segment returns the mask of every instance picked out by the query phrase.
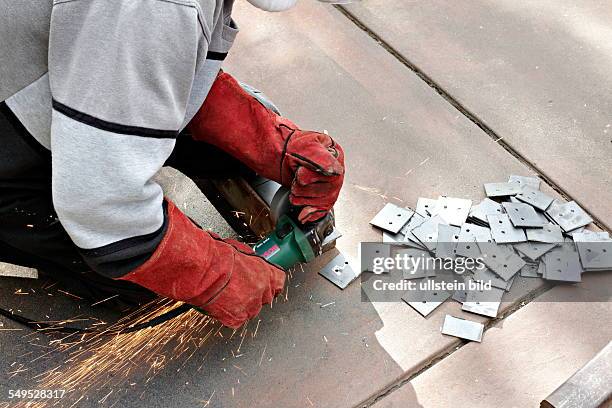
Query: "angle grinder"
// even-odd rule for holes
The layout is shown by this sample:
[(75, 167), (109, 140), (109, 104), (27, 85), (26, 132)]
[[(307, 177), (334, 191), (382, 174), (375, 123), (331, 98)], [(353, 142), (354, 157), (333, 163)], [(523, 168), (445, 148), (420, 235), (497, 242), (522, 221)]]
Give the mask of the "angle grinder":
[(301, 224), (298, 220), (299, 208), (292, 206), (289, 200), (289, 190), (279, 185), (277, 191), (263, 198), (270, 206), (270, 217), (276, 222), (274, 230), (254, 246), (254, 251), (268, 261), (285, 269), (290, 268), (299, 263), (308, 263), (332, 246), (340, 235), (336, 229), (333, 211), (318, 221)]

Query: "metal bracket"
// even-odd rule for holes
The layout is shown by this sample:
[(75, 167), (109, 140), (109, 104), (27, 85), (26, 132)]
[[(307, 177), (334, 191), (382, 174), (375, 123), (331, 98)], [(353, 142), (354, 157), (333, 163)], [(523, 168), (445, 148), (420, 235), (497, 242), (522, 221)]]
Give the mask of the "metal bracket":
[(516, 195), (516, 198), (544, 212), (551, 204), (555, 199), (536, 189), (526, 186), (528, 187), (524, 187), (522, 192)]
[(514, 175), (510, 175), (508, 182), (513, 183), (517, 183), (524, 187), (527, 186), (539, 190), (541, 181), (539, 178), (535, 177), (530, 177)]
[(507, 214), (500, 214), (498, 215), (491, 215), (487, 216), (493, 238), (498, 243), (512, 243), (525, 242), (527, 239), (524, 230), (513, 226)]
[(563, 246), (556, 248), (549, 252), (543, 257), (544, 269), (543, 277), (548, 280), (551, 280), (567, 282), (581, 282), (581, 275), (583, 271), (577, 251), (569, 248), (569, 245), (563, 245)]
[(527, 204), (508, 203), (507, 202), (502, 204), (513, 225), (518, 228), (523, 227), (540, 228), (549, 223), (540, 218), (533, 207)]
[(416, 207), (415, 212), (423, 217), (432, 217), (437, 214), (438, 210), (438, 200), (420, 197), (419, 196)]
[(400, 230), (410, 219), (414, 213), (412, 210), (400, 207), (388, 202), (370, 222), (370, 224), (392, 233), (397, 234)]
[(442, 334), (448, 335), (472, 341), (481, 342), (484, 330), (484, 325), (480, 323), (471, 321), (464, 319), (455, 317), (450, 315), (446, 315), (441, 331)]
[(477, 242), (492, 242), (491, 232), (489, 228), (469, 223), (465, 223), (461, 228), (457, 245), (454, 251), (456, 254), (461, 256), (475, 258), (480, 255), (480, 251), (476, 243)]
[(574, 201), (563, 204), (559, 204), (556, 200), (546, 212), (564, 231), (568, 232), (583, 226), (590, 224), (594, 220)]
[[(444, 291), (435, 292), (427, 291), (419, 291), (418, 293), (414, 293), (410, 296), (402, 297), (402, 300), (424, 317), (426, 317), (448, 299), (451, 295), (451, 293)], [(418, 295), (419, 300), (415, 300), (415, 295)]]
[(340, 253), (319, 271), (319, 274), (327, 279), (341, 289), (345, 289), (348, 285), (358, 277), (348, 260)]
[[(360, 272), (373, 272), (373, 266), (372, 261), (376, 258), (389, 258), (391, 255), (391, 245), (384, 243), (367, 243), (361, 242), (359, 248), (360, 268)], [(390, 273), (386, 269), (383, 273)], [(364, 266), (364, 260), (368, 262)]]
[(472, 204), (471, 200), (441, 196), (440, 196), (438, 200), (437, 215), (449, 224), (460, 227), (467, 219)]
[(476, 219), (488, 224), (487, 215), (502, 214), (502, 206), (498, 203), (486, 197), (485, 199), (475, 206), (471, 208), (469, 216)]
[(525, 261), (517, 255), (511, 246), (503, 246), (490, 243), (477, 243), (483, 256), (484, 263), (495, 273), (501, 277), (504, 281), (508, 281), (525, 265)]
[[(524, 243), (516, 244), (515, 243), (514, 248), (522, 254), (531, 260), (535, 261), (547, 252), (554, 248), (558, 244), (554, 243), (545, 243), (529, 242)], [(529, 233), (528, 236), (529, 239)]]
[(498, 197), (513, 196), (518, 194), (522, 191), (522, 187), (520, 184), (512, 182), (514, 183), (488, 183), (484, 184), (485, 194), (486, 192), (487, 197)]
[[(496, 317), (499, 309), (504, 292), (504, 290), (495, 288), (491, 288), (485, 295), (483, 291), (469, 291), (465, 302), (463, 303), (462, 310), (481, 315), (494, 318)], [(491, 298), (495, 298), (495, 301), (491, 301)]]
[(540, 229), (526, 229), (527, 239), (530, 241), (555, 244), (562, 243), (563, 241), (563, 237), (561, 229), (558, 225), (549, 224)]
[(574, 241), (579, 252), (581, 263), (585, 270), (590, 271), (597, 271), (612, 270), (612, 240), (607, 232), (593, 233), (592, 232), (586, 233), (575, 233), (573, 236)]
[(444, 221), (439, 215), (437, 215), (431, 218), (430, 218), (417, 227), (412, 230), (413, 235), (418, 239), (420, 243), (424, 245), (427, 249), (431, 251), (435, 251), (438, 240), (438, 225), (442, 223), (443, 225)]
[(458, 242), (461, 229), (458, 227), (442, 224), (438, 224), (438, 241), (436, 245), (435, 252), (435, 256), (438, 258), (455, 258), (455, 253), (454, 251)]

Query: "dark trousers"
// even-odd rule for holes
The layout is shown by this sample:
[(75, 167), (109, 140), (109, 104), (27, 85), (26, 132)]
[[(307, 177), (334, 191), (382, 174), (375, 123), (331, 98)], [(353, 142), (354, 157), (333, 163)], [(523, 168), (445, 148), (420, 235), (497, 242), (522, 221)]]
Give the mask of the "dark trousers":
[[(51, 154), (30, 135), (4, 103), (0, 103), (0, 261), (35, 268), (42, 273), (50, 276), (80, 295), (96, 300), (105, 299), (118, 293), (122, 300), (132, 303), (150, 300), (154, 295), (146, 289), (126, 281), (117, 281), (102, 276), (90, 270), (58, 220), (53, 207), (51, 195)], [(166, 164), (177, 169), (190, 177), (205, 177), (226, 176), (246, 171), (243, 165), (221, 151), (205, 143), (194, 141), (189, 134), (183, 133), (178, 138), (176, 148)]]

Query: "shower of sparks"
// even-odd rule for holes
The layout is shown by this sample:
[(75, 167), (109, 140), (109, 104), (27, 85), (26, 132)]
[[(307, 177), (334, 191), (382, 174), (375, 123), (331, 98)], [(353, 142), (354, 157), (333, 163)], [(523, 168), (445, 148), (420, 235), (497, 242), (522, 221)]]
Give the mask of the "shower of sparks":
[[(31, 363), (59, 352), (63, 353), (66, 357), (62, 364), (31, 377), (40, 389), (62, 389), (66, 391), (64, 398), (56, 400), (23, 402), (16, 407), (35, 408), (60, 405), (65, 406), (74, 400), (74, 406), (94, 393), (103, 395), (94, 401), (101, 405), (110, 402), (114, 396), (119, 398), (127, 392), (129, 388), (137, 384), (132, 377), (142, 377), (141, 384), (147, 384), (171, 362), (180, 361), (183, 365), (192, 358), (208, 339), (219, 334), (222, 326), (211, 318), (193, 310), (187, 312), (160, 325), (130, 333), (122, 333), (117, 330), (149, 321), (179, 306), (179, 302), (163, 299), (159, 299), (123, 318), (118, 322), (105, 328), (99, 328), (100, 332), (64, 334), (61, 338), (50, 341), (51, 349), (29, 361)], [(16, 375), (28, 370), (26, 364), (20, 364), (8, 374)], [(61, 327), (62, 322), (56, 322), (57, 327)]]
[[(237, 350), (230, 350), (233, 359), (244, 356), (245, 338), (254, 339), (258, 333), (262, 320), (253, 321), (254, 329), (248, 330), (248, 323), (238, 330), (231, 331), (212, 318), (195, 310), (191, 310), (159, 325), (132, 332), (121, 331), (155, 318), (178, 307), (182, 303), (167, 299), (158, 299), (127, 315), (114, 324), (109, 324), (95, 317), (74, 316), (64, 320), (47, 320), (38, 322), (51, 326), (24, 335), (30, 345), (40, 348), (40, 353), (29, 352), (22, 355), (24, 363), (13, 363), (9, 376), (28, 375), (38, 389), (66, 390), (62, 399), (20, 401), (13, 407), (38, 408), (57, 406), (76, 407), (86, 404), (112, 407), (121, 405), (121, 398), (134, 391), (135, 386), (146, 386), (172, 363), (178, 372), (195, 357), (199, 360), (197, 371), (202, 369), (211, 349), (201, 351), (206, 342), (214, 338), (228, 344), (235, 337), (239, 337)], [(41, 372), (36, 372), (28, 366), (38, 361), (52, 358), (56, 354), (65, 358), (60, 364)], [(83, 333), (58, 334), (58, 330), (75, 322), (88, 322), (88, 327), (96, 331)], [(267, 214), (261, 211), (255, 216), (236, 211), (233, 215), (246, 221), (251, 225)], [(296, 269), (288, 269), (286, 292), (274, 300), (285, 302), (289, 299), (288, 288)], [(40, 332), (49, 336), (48, 345), (38, 344)], [(217, 391), (213, 390), (207, 399), (201, 401), (204, 406), (209, 406)], [(75, 299), (83, 300), (80, 296), (58, 289), (62, 294)], [(246, 377), (247, 373), (240, 365), (232, 364), (233, 368)], [(267, 347), (266, 343), (260, 356), (258, 367), (262, 364)], [(90, 305), (95, 306), (117, 297), (113, 296)], [(57, 284), (53, 282), (42, 286), (46, 291)], [(23, 295), (28, 294), (20, 289), (14, 294)], [(0, 329), (6, 331), (18, 331), (23, 329)], [(303, 274), (303, 265), (298, 264)], [(143, 399), (146, 390), (140, 395)]]
[[(137, 385), (146, 386), (171, 363), (179, 364), (177, 372), (196, 356), (201, 360), (197, 372), (201, 370), (208, 355), (207, 351), (201, 352), (206, 342), (214, 337), (229, 344), (235, 336), (238, 343), (236, 350), (230, 350), (233, 359), (244, 356), (245, 340), (256, 338), (262, 320), (258, 318), (252, 322), (253, 330), (248, 329), (249, 323), (237, 330), (230, 331), (215, 320), (195, 310), (191, 310), (159, 325), (129, 333), (120, 331), (151, 320), (178, 307), (182, 303), (167, 299), (160, 299), (144, 306), (111, 325), (95, 318), (86, 319), (81, 316), (75, 316), (65, 320), (50, 320), (42, 322), (53, 326), (37, 331), (54, 335), (47, 347), (30, 341), (31, 345), (40, 347), (43, 352), (36, 355), (29, 353), (22, 355), (29, 359), (26, 363), (13, 366), (8, 374), (12, 377), (32, 373), (28, 365), (49, 358), (60, 352), (66, 359), (61, 364), (42, 372), (31, 374), (30, 379), (36, 383), (36, 388), (66, 390), (63, 399), (20, 402), (14, 407), (29, 408), (39, 408), (57, 406), (78, 406), (86, 401), (102, 406), (114, 406)], [(86, 333), (56, 334), (57, 330), (70, 323), (92, 320), (98, 321), (89, 326), (97, 331)], [(247, 373), (240, 365), (232, 364), (233, 368), (246, 377)], [(262, 363), (267, 345), (263, 349), (258, 366)], [(215, 392), (203, 404), (207, 407)], [(277, 296), (286, 301), (288, 296)], [(295, 271), (291, 270), (287, 281)], [(24, 337), (32, 337), (32, 332)]]

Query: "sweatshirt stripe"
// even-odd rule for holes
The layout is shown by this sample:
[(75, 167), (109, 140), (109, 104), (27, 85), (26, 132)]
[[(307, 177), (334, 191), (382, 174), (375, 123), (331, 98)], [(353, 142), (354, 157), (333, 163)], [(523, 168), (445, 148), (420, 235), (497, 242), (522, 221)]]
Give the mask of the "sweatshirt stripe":
[(98, 129), (114, 133), (128, 135), (165, 139), (174, 139), (178, 136), (179, 130), (163, 130), (134, 126), (130, 126), (106, 121), (76, 110), (65, 105), (53, 99), (52, 104), (54, 110), (76, 121)]

